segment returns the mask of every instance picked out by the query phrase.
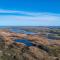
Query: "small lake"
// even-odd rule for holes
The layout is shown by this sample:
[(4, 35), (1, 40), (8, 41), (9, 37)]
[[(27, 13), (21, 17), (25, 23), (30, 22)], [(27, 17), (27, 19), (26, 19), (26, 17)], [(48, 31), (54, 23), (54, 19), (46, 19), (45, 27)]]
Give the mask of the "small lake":
[(23, 43), (27, 46), (32, 46), (34, 44), (32, 42), (26, 39), (16, 39), (15, 42), (18, 42)]

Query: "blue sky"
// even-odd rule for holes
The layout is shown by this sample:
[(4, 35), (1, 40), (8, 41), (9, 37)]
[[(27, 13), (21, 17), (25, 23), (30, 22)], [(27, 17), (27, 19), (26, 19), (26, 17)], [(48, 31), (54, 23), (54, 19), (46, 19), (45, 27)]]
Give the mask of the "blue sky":
[(0, 0), (0, 26), (60, 26), (60, 0)]

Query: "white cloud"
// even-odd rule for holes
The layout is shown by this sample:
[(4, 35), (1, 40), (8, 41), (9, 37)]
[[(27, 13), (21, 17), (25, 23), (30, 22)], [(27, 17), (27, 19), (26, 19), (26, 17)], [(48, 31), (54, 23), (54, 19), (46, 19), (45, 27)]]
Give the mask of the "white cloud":
[[(0, 9), (0, 13), (12, 13), (9, 15), (0, 15), (0, 25), (14, 25), (18, 26), (21, 25), (19, 26), (24, 25), (36, 26), (34, 25), (39, 26), (37, 25), (41, 26), (39, 25), (46, 25), (44, 26), (48, 25), (46, 26), (50, 25), (57, 26), (55, 25), (59, 26), (58, 25), (60, 26), (60, 14), (50, 13), (48, 13), (44, 12), (46, 13), (42, 12), (44, 13), (40, 12), (42, 13), (38, 12), (39, 13), (35, 12), (37, 13), (31, 12), (20, 11), (6, 10)], [(11, 15), (14, 14), (23, 14), (28, 16), (24, 16), (18, 15), (20, 16), (16, 15)]]
[(8, 10), (0, 9), (0, 13), (11, 13), (15, 14), (13, 13), (17, 14), (21, 14), (34, 16), (42, 16), (40, 15), (45, 16), (60, 16), (60, 14), (53, 13), (43, 12), (32, 12), (20, 11), (12, 10)]

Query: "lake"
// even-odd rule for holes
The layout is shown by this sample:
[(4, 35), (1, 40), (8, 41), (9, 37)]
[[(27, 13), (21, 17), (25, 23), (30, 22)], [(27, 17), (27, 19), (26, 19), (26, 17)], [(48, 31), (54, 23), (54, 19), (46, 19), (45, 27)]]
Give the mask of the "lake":
[(23, 43), (27, 46), (32, 46), (34, 44), (32, 42), (26, 39), (16, 39), (15, 42), (18, 42)]
[(19, 29), (8, 29), (12, 32), (19, 33), (30, 34), (38, 34), (30, 31), (27, 31)]

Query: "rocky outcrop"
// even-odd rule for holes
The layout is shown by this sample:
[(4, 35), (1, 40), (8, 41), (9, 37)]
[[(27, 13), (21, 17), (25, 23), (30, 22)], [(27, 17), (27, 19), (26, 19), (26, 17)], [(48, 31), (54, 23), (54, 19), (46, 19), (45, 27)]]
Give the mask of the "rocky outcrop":
[(0, 52), (1, 56), (0, 54), (0, 60), (54, 60), (58, 59), (58, 57), (50, 56), (47, 52), (43, 50), (38, 48), (38, 47), (31, 46), (29, 47), (25, 46), (22, 44), (11, 44), (13, 45), (9, 45), (8, 48), (5, 48), (1, 50), (0, 48)]
[(27, 39), (36, 43), (41, 44), (48, 45), (49, 44), (48, 40), (42, 37), (38, 36), (28, 35)]

